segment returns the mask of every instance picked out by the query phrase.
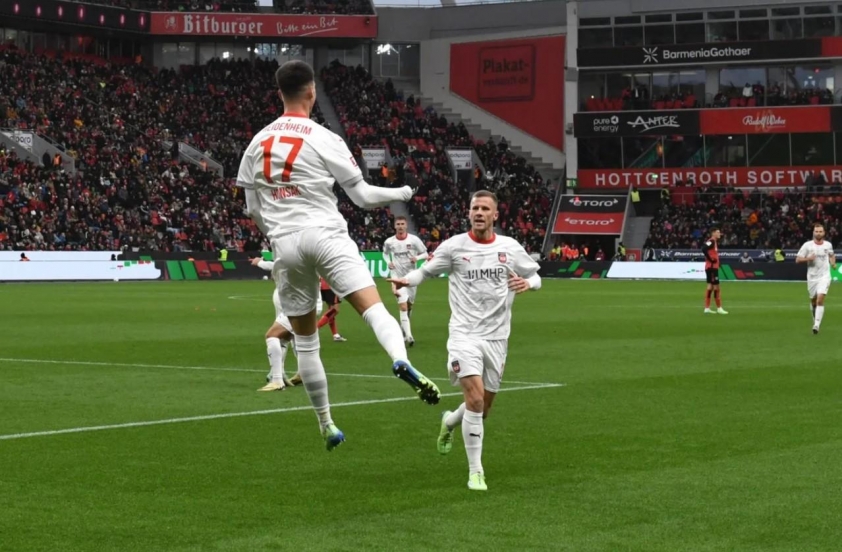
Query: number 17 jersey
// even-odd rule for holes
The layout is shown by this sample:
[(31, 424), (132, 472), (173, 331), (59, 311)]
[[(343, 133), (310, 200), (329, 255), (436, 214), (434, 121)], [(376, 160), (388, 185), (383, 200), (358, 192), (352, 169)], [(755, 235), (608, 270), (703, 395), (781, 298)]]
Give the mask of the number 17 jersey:
[(337, 209), (337, 200), (333, 190), (334, 180), (342, 186), (354, 186), (363, 179), (360, 169), (342, 138), (303, 115), (285, 114), (256, 134), (243, 154), (237, 178), (237, 186), (255, 190), (260, 200), (260, 212), (267, 226), (267, 237), (271, 240), (286, 234), (313, 227), (347, 229), (347, 222)]

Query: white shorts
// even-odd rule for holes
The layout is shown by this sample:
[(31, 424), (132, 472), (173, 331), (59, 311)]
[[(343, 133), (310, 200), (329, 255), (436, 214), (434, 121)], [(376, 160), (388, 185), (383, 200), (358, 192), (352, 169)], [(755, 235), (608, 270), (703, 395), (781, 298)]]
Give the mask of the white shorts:
[(447, 344), (448, 356), (448, 367), (451, 383), (457, 385), (460, 378), (471, 376), (481, 376), (486, 391), (495, 393), (499, 392), (507, 356), (507, 340), (486, 340), (476, 339), (472, 340), (463, 336), (449, 337)]
[(828, 293), (831, 282), (831, 278), (823, 278), (818, 280), (809, 280), (807, 281), (809, 296), (811, 299), (817, 297), (817, 295), (827, 295)]
[(349, 236), (346, 230), (329, 228), (310, 228), (282, 236), (272, 242), (273, 252), (278, 268), (279, 296), (285, 312), (289, 316), (300, 316), (312, 311), (320, 299), (319, 283), (319, 273), (339, 297), (345, 297), (352, 293), (375, 285), (369, 269), (361, 257), (357, 246)]
[(415, 303), (415, 300), (417, 291), (417, 287), (403, 287), (397, 291), (397, 301), (399, 304), (410, 303)]

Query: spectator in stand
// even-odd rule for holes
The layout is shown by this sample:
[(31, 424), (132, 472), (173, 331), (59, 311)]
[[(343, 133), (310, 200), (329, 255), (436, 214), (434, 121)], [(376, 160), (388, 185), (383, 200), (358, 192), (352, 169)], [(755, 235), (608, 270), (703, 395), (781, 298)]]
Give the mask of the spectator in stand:
[(25, 253), (21, 253), (20, 258), (20, 262), (29, 262), (30, 260), (26, 255)]
[(259, 12), (257, 0), (84, 0), (84, 3), (112, 6), (133, 9), (157, 11), (204, 12)]
[(784, 249), (797, 248), (812, 235), (811, 223), (821, 221), (828, 225), (828, 240), (833, 242), (839, 238), (838, 222), (842, 216), (842, 196), (836, 194), (808, 193), (804, 191), (777, 190), (767, 193), (729, 188), (704, 188), (697, 191), (687, 204), (664, 206), (652, 222), (649, 235), (644, 247), (659, 249), (690, 249), (699, 248), (704, 233), (709, 227), (722, 226), (720, 249), (771, 249), (778, 246)]
[(280, 0), (275, 4), (278, 12), (292, 14), (335, 14), (339, 15), (364, 14), (374, 14), (371, 0)]

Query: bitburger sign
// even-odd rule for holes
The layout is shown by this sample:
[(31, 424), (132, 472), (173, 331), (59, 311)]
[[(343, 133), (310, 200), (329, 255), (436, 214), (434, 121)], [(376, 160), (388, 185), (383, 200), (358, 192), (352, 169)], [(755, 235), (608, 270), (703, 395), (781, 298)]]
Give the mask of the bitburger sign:
[(820, 39), (804, 39), (802, 40), (787, 40), (740, 42), (721, 44), (684, 44), (653, 46), (610, 48), (593, 48), (581, 49), (577, 51), (578, 64), (580, 68), (598, 67), (686, 65), (724, 62), (744, 62), (781, 59), (810, 59), (822, 57), (822, 43)]

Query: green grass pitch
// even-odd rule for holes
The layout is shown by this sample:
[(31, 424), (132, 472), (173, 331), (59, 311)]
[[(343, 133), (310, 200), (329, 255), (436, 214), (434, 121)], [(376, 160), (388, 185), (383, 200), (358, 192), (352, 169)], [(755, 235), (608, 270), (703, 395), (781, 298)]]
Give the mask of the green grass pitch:
[[(839, 550), (842, 542), (842, 396), (840, 366), (841, 311), (832, 288), (821, 334), (812, 336), (805, 284), (732, 283), (723, 287), (728, 316), (702, 315), (703, 283), (545, 281), (544, 290), (517, 297), (506, 377), (509, 381), (486, 424), (484, 462), (490, 491), (483, 494), (466, 490), (467, 465), (460, 435), (449, 457), (438, 456), (435, 446), (441, 408), (424, 405), (403, 382), (390, 377), (390, 363), (358, 316), (346, 306), (337, 321), (348, 342), (337, 345), (322, 333), (323, 352), (336, 422), (346, 432), (347, 442), (331, 454), (325, 451), (303, 389), (257, 394), (267, 370), (263, 334), (273, 318), (270, 282), (246, 282), (0, 285), (0, 551), (16, 551), (451, 551), (792, 551)], [(446, 280), (422, 286), (412, 326), (418, 342), (410, 356), (418, 368), (439, 380), (444, 392), (454, 392), (446, 381)], [(59, 430), (120, 425), (81, 433)], [(459, 397), (447, 396), (440, 407), (457, 406)], [(388, 309), (397, 307), (381, 282)]]

